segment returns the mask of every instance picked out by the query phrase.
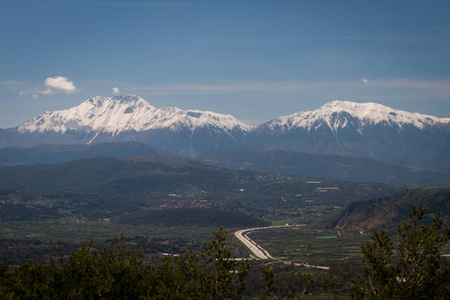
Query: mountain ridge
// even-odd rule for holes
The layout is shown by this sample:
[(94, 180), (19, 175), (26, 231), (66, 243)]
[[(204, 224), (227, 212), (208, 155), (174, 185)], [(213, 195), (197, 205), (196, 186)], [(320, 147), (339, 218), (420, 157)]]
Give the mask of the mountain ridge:
[(381, 182), (401, 184), (444, 184), (450, 182), (450, 168), (426, 168), (413, 165), (378, 159), (364, 157), (349, 153), (321, 152), (294, 150), (287, 150), (271, 146), (257, 145), (225, 151), (213, 151), (202, 154), (195, 159), (203, 164), (235, 170), (249, 170), (299, 176), (310, 176), (318, 178), (336, 179), (354, 182)]
[[(207, 165), (219, 167), (231, 170), (250, 170), (262, 172), (343, 180), (353, 182), (380, 182), (406, 184), (447, 184), (450, 180), (450, 168), (427, 168), (395, 162), (364, 157), (349, 153), (321, 152), (282, 149), (275, 146), (256, 145), (225, 151), (216, 150), (202, 154), (191, 160)], [(38, 145), (26, 148), (14, 147), (0, 148), (0, 167), (19, 165), (58, 164), (81, 159), (101, 156), (106, 157), (121, 158), (146, 155), (184, 158), (175, 152), (168, 149), (161, 149), (148, 144), (133, 142), (118, 142), (116, 143), (101, 143), (86, 145)]]
[[(37, 131), (41, 132), (49, 130), (60, 132), (83, 129), (88, 126), (93, 130), (112, 132), (131, 130), (139, 131), (171, 127), (174, 123), (183, 121), (193, 128), (206, 124), (223, 124), (223, 127), (230, 131), (236, 126), (245, 131), (250, 131), (262, 126), (268, 125), (272, 127), (279, 126), (290, 128), (295, 127), (304, 127), (311, 128), (318, 119), (325, 119), (331, 130), (348, 124), (332, 124), (330, 117), (335, 113), (347, 112), (365, 123), (375, 123), (386, 122), (390, 124), (412, 124), (418, 128), (440, 124), (450, 123), (450, 118), (439, 118), (434, 116), (394, 109), (380, 104), (371, 102), (365, 103), (359, 103), (348, 101), (334, 100), (313, 111), (301, 111), (274, 119), (257, 126), (250, 126), (238, 120), (231, 115), (199, 110), (183, 110), (173, 107), (156, 108), (141, 97), (133, 95), (121, 96), (105, 97), (97, 96), (88, 99), (77, 106), (64, 110), (46, 112), (18, 126), (20, 132), (32, 132)], [(205, 118), (197, 120), (204, 115), (217, 122), (213, 123)], [(51, 119), (46, 122), (45, 117)]]
[(141, 142), (160, 148), (172, 150), (183, 156), (192, 158), (209, 151), (218, 150), (225, 151), (255, 145), (271, 145), (288, 150), (346, 152), (373, 158), (407, 162), (424, 166), (435, 166), (450, 165), (450, 118), (443, 118), (397, 110), (375, 103), (358, 103), (338, 100), (332, 101), (313, 111), (301, 112), (275, 119), (255, 127), (247, 125), (230, 115), (198, 110), (183, 110), (173, 107), (157, 108), (138, 96), (129, 95), (110, 97), (93, 97), (74, 107), (60, 111), (46, 112), (15, 128), (0, 130), (0, 147), (16, 146), (27, 147), (39, 144), (86, 144), (112, 142)]
[(19, 132), (50, 131), (54, 131), (63, 133), (69, 130), (82, 130), (89, 129), (94, 131), (109, 132), (114, 135), (122, 131), (143, 131), (153, 129), (159, 129), (168, 128), (176, 131), (176, 125), (181, 124), (188, 126), (190, 130), (207, 125), (220, 127), (228, 131), (232, 131), (235, 126), (247, 132), (252, 127), (239, 121), (232, 116), (207, 111), (191, 110), (184, 111), (175, 107), (167, 107), (158, 109), (142, 98), (134, 95), (128, 95), (126, 96), (102, 97), (99, 96), (91, 98), (85, 101), (78, 106), (59, 111), (52, 111), (42, 114), (18, 127)]
[(325, 104), (318, 109), (313, 111), (298, 112), (293, 114), (277, 118), (265, 123), (272, 127), (276, 126), (293, 127), (301, 127), (310, 128), (314, 126), (318, 119), (324, 119), (330, 128), (335, 130), (339, 127), (345, 127), (349, 123), (337, 124), (332, 122), (332, 118), (333, 114), (346, 113), (360, 120), (362, 125), (371, 124), (377, 124), (383, 122), (390, 124), (399, 124), (400, 127), (407, 124), (412, 124), (418, 128), (422, 128), (426, 126), (432, 126), (441, 123), (450, 123), (450, 118), (439, 118), (434, 116), (417, 113), (413, 113), (401, 110), (396, 110), (380, 104), (371, 102), (365, 103), (359, 103), (347, 101), (334, 100)]
[(308, 112), (301, 112), (275, 119), (258, 126), (252, 133), (245, 145), (262, 144), (274, 145), (289, 150), (347, 152), (366, 157), (410, 163), (422, 166), (435, 166), (450, 165), (450, 119), (436, 117), (392, 109), (382, 105), (373, 103), (360, 104), (347, 101), (333, 101), (326, 104), (317, 110)]

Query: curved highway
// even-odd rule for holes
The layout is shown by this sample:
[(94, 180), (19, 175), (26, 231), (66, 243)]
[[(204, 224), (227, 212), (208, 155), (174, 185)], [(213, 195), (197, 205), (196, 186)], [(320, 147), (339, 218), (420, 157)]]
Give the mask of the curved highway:
[(264, 259), (262, 260), (271, 259), (275, 259), (275, 258), (271, 256), (269, 252), (261, 247), (261, 246), (257, 244), (247, 236), (249, 232), (257, 230), (262, 230), (274, 228), (282, 228), (298, 226), (306, 226), (304, 225), (286, 225), (284, 226), (278, 226), (260, 227), (240, 230), (236, 232), (235, 231), (235, 236), (252, 252), (254, 257), (257, 259)]

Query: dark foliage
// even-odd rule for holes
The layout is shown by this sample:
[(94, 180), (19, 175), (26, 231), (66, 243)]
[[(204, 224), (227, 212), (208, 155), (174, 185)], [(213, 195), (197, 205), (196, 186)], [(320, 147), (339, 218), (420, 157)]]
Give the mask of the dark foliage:
[(421, 221), (427, 210), (420, 204), (416, 206), (411, 205), (412, 212), (410, 216), (410, 220), (406, 220), (397, 227), (401, 240), (396, 248), (390, 234), (383, 229), (379, 232), (374, 231), (371, 237), (372, 241), (368, 241), (362, 248), (364, 267), (366, 277), (358, 277), (354, 282), (352, 296), (357, 299), (447, 299), (450, 294), (450, 263), (440, 255), (440, 249), (450, 238), (450, 227), (445, 227), (442, 231), (442, 221), (439, 214), (433, 221), (431, 225), (424, 225)]
[(428, 184), (447, 183), (450, 179), (450, 168), (427, 168), (409, 164), (360, 156), (350, 153), (307, 151), (297, 151), (278, 148), (274, 146), (262, 146), (255, 146), (226, 151), (213, 151), (201, 155), (196, 159), (204, 164), (238, 170), (243, 168), (263, 172), (269, 172), (282, 174), (344, 180), (354, 182), (379, 182), (403, 184)]
[(80, 250), (72, 253), (66, 260), (61, 253), (58, 260), (49, 264), (37, 263), (24, 263), (14, 270), (10, 270), (7, 262), (0, 266), (0, 294), (3, 299), (195, 299), (226, 299), (237, 297), (242, 291), (244, 287), (243, 280), (247, 274), (248, 266), (247, 262), (239, 262), (232, 259), (230, 252), (226, 247), (225, 241), (227, 234), (220, 230), (214, 233), (214, 239), (210, 242), (205, 244), (202, 252), (181, 253), (173, 258), (165, 258), (162, 263), (156, 264), (143, 260), (143, 250), (139, 247), (132, 249), (126, 247), (124, 238), (113, 240), (108, 248), (98, 251), (94, 251), (91, 244), (84, 244)]
[(313, 226), (319, 228), (336, 228), (359, 229), (365, 229), (370, 230), (374, 228), (379, 228), (383, 225), (386, 225), (389, 231), (394, 231), (397, 224), (407, 218), (410, 210), (409, 205), (421, 203), (427, 207), (428, 211), (423, 220), (426, 223), (431, 224), (433, 218), (438, 212), (442, 212), (444, 225), (449, 222), (450, 210), (450, 190), (446, 189), (435, 190), (411, 189), (407, 189), (396, 193), (392, 195), (364, 201), (358, 201), (350, 203), (340, 210), (333, 213), (314, 223)]
[(144, 210), (136, 211), (117, 219), (117, 222), (123, 224), (142, 225), (144, 224), (158, 226), (187, 226), (222, 227), (226, 228), (233, 227), (253, 227), (266, 226), (270, 225), (270, 222), (261, 220), (236, 211), (232, 211), (216, 208), (172, 208), (170, 209)]
[[(341, 205), (351, 200), (364, 199), (387, 194), (399, 190), (397, 186), (382, 184), (356, 184), (333, 180), (322, 180), (320, 185), (308, 184), (311, 178), (258, 173), (253, 171), (231, 171), (203, 165), (186, 160), (148, 156), (123, 159), (100, 157), (69, 162), (58, 165), (18, 166), (0, 168), (0, 219), (7, 220), (22, 219), (27, 216), (47, 218), (59, 217), (61, 209), (74, 215), (82, 215), (92, 220), (104, 217), (101, 212), (108, 211), (114, 216), (144, 208), (167, 207), (195, 207), (202, 206), (213, 207), (217, 206), (244, 211), (250, 213), (260, 210), (271, 215), (275, 210), (282, 211), (292, 210), (296, 212), (299, 207), (305, 206), (305, 201), (321, 202), (326, 205)], [(323, 186), (336, 188), (331, 192), (320, 192), (317, 188)], [(17, 205), (11, 208), (10, 204)]]

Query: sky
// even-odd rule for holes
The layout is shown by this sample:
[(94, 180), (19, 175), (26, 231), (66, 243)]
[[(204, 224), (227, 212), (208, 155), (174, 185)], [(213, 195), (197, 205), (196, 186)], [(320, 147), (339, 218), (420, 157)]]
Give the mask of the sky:
[(46, 111), (61, 110), (76, 106), (91, 97), (132, 94), (140, 96), (156, 107), (205, 110), (232, 115), (250, 125), (258, 125), (277, 117), (301, 111), (313, 110), (332, 100), (346, 100), (358, 102), (377, 102), (393, 108), (450, 118), (450, 1), (400, 0), (370, 0), (222, 1), (70, 0), (0, 0), (0, 128), (15, 127)]

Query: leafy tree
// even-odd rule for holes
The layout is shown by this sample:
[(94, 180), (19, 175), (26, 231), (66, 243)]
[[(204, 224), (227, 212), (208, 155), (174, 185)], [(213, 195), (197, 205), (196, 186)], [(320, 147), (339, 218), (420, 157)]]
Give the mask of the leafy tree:
[[(247, 261), (237, 261), (232, 257), (229, 249), (225, 247), (225, 241), (228, 235), (220, 226), (220, 229), (214, 233), (215, 238), (204, 246), (204, 252), (202, 256), (205, 263), (213, 266), (213, 270), (207, 278), (209, 285), (211, 299), (228, 299), (241, 293), (245, 289), (244, 280), (248, 273), (249, 265)], [(234, 282), (232, 281), (236, 274), (237, 276)], [(232, 289), (234, 283), (237, 289)]]
[(228, 234), (221, 229), (215, 233), (213, 241), (204, 245), (203, 253), (190, 252), (171, 258), (165, 258), (162, 263), (154, 264), (143, 260), (144, 252), (140, 247), (133, 249), (127, 249), (125, 237), (112, 241), (109, 247), (98, 252), (94, 250), (91, 243), (83, 245), (80, 250), (71, 254), (66, 260), (61, 252), (58, 261), (50, 264), (32, 263), (21, 264), (16, 270), (9, 270), (9, 262), (0, 266), (0, 299), (7, 299), (223, 299), (238, 298), (244, 287), (243, 280), (247, 274), (249, 266), (247, 261), (237, 261), (233, 259), (229, 250), (224, 246)]
[(239, 296), (245, 287), (243, 280), (247, 276), (248, 272), (249, 266), (247, 261), (236, 261), (231, 255), (230, 250), (225, 247), (225, 241), (227, 237), (227, 233), (221, 230), (214, 232), (215, 238), (210, 242), (205, 244), (203, 252), (199, 253), (192, 252), (182, 253), (172, 259), (167, 258), (155, 268), (155, 274), (152, 279), (147, 281), (153, 283), (148, 285), (147, 299), (227, 299)]
[(337, 277), (332, 275), (329, 276), (327, 276), (324, 280), (324, 284), (323, 282), (324, 289), (327, 293), (327, 299), (329, 300), (330, 298), (330, 294), (333, 294), (334, 299), (337, 299), (337, 295), (332, 291), (334, 290), (337, 279)]
[[(284, 291), (286, 295), (286, 298), (290, 300), (291, 299), (304, 299), (304, 297), (307, 293), (311, 292), (309, 290), (311, 284), (313, 284), (315, 280), (314, 279), (311, 275), (312, 274), (308, 274), (302, 278), (304, 282), (303, 290), (302, 291), (300, 295), (298, 295), (294, 296), (294, 293), (287, 287), (285, 287)], [(333, 286), (331, 287), (334, 288), (334, 281), (332, 281)]]
[(66, 264), (63, 260), (61, 255), (58, 268), (53, 267), (54, 271), (59, 273), (61, 284), (65, 287), (62, 289), (64, 298), (77, 297), (81, 299), (100, 298), (135, 299), (141, 292), (140, 284), (144, 274), (143, 262), (142, 260), (144, 253), (140, 247), (131, 250), (126, 248), (126, 239), (122, 236), (120, 240), (116, 238), (111, 241), (109, 248), (104, 248), (99, 252), (93, 251), (91, 244), (83, 245), (81, 249), (71, 255)]
[(312, 274), (307, 274), (303, 279), (305, 282), (305, 286), (300, 296), (300, 299), (303, 299), (304, 295), (309, 292), (309, 288), (311, 284), (315, 281), (311, 275)]
[(390, 234), (383, 228), (378, 234), (375, 230), (371, 236), (372, 241), (368, 241), (362, 248), (364, 268), (367, 278), (359, 277), (353, 281), (352, 297), (359, 299), (444, 299), (450, 295), (450, 263), (441, 256), (439, 250), (450, 238), (450, 228), (446, 227), (442, 230), (442, 222), (440, 213), (434, 220), (431, 225), (424, 225), (421, 221), (427, 210), (424, 206), (419, 204), (415, 206), (410, 204), (411, 209), (410, 218), (398, 226), (398, 231), (401, 239), (396, 250)]
[(266, 299), (272, 299), (274, 286), (274, 277), (275, 271), (276, 270), (272, 269), (261, 268), (262, 272), (262, 276), (264, 280), (264, 284), (261, 285), (261, 286), (264, 290), (265, 291)]

